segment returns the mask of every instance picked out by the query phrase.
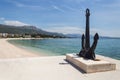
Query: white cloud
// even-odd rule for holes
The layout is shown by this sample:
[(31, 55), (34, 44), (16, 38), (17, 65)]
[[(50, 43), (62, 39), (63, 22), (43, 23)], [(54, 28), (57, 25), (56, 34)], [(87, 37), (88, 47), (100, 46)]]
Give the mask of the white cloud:
[(84, 29), (82, 29), (79, 27), (66, 26), (62, 27), (52, 27), (48, 29), (44, 29), (47, 31), (52, 32), (56, 32), (66, 34), (80, 34), (84, 33)]
[[(51, 32), (56, 32), (66, 34), (85, 34), (85, 28), (82, 28), (77, 26), (71, 27), (73, 26), (63, 26), (65, 27), (61, 26), (63, 27), (52, 27), (44, 29), (45, 30)], [(94, 37), (95, 33), (98, 33), (100, 37), (101, 36), (105, 36), (114, 37), (112, 36), (116, 37), (120, 37), (119, 29), (118, 31), (112, 31), (112, 34), (111, 31), (107, 31), (102, 29), (91, 28), (90, 31), (90, 35), (93, 35)], [(113, 35), (113, 33), (114, 33), (114, 34)]]
[(2, 21), (6, 19), (3, 17), (1, 17), (0, 20), (2, 20)]
[(13, 2), (16, 6), (20, 7), (24, 7), (25, 5), (21, 3), (13, 1), (15, 2)]
[(104, 4), (103, 7), (112, 8), (118, 8), (119, 10), (120, 6), (120, 0), (115, 0), (113, 3), (109, 4)]
[(19, 2), (13, 0), (9, 1), (9, 0), (7, 2), (11, 3), (17, 6), (18, 7), (24, 7), (25, 5)]
[(4, 24), (8, 25), (17, 26), (21, 26), (30, 25), (19, 21), (14, 21), (6, 20), (8, 21), (4, 21)]
[(53, 9), (63, 12), (65, 11), (59, 7), (55, 5), (52, 5)]
[[(114, 30), (110, 31), (112, 30), (101, 29), (91, 28), (90, 30), (90, 34), (94, 36), (96, 32), (97, 34), (98, 32), (99, 36), (103, 36), (116, 37), (120, 37), (120, 35), (119, 30)], [(113, 33), (114, 33), (114, 34), (113, 35)]]
[(86, 1), (87, 0), (67, 0), (69, 1), (78, 3)]
[(44, 9), (45, 9), (45, 8), (38, 5), (30, 5), (26, 4), (16, 1), (8, 1), (18, 7), (25, 8), (36, 9), (37, 8), (38, 9), (42, 9), (40, 10)]

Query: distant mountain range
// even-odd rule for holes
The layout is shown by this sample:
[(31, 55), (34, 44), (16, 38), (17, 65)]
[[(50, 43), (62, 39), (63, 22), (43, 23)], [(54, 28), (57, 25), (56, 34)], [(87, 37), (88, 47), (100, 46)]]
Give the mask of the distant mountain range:
[(48, 32), (38, 28), (34, 26), (12, 26), (8, 25), (0, 24), (0, 33), (4, 33), (15, 34), (37, 34), (46, 35), (53, 36), (64, 37), (66, 36), (60, 33)]
[(65, 34), (65, 36), (72, 38), (77, 38), (81, 37), (81, 34)]
[[(67, 37), (70, 38), (79, 38), (83, 35), (79, 34), (64, 34), (60, 33), (52, 32), (45, 31), (41, 29), (36, 27), (37, 26), (12, 26), (8, 25), (0, 24), (0, 33), (4, 33), (15, 34), (31, 34), (29, 35), (36, 34), (45, 35), (55, 37), (53, 36), (65, 38)], [(120, 39), (119, 37), (114, 37), (100, 36), (100, 38), (104, 38), (109, 39), (113, 38), (116, 39)], [(92, 35), (91, 38), (93, 37)]]
[[(66, 34), (65, 36), (69, 37), (70, 38), (81, 38), (82, 35), (80, 34)], [(102, 39), (120, 39), (120, 37), (114, 37), (102, 36), (98, 36)], [(90, 38), (93, 38), (95, 36), (90, 35)]]

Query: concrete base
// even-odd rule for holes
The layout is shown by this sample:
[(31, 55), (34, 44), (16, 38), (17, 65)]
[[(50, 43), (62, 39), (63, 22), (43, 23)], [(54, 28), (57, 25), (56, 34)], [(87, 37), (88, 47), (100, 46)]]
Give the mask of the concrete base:
[(106, 61), (102, 60), (98, 61), (91, 60), (87, 60), (81, 57), (76, 56), (78, 55), (72, 54), (67, 54), (66, 56), (66, 60), (77, 66), (79, 68), (83, 70), (84, 72), (89, 73), (99, 72), (108, 71), (115, 70), (116, 68), (116, 64)]

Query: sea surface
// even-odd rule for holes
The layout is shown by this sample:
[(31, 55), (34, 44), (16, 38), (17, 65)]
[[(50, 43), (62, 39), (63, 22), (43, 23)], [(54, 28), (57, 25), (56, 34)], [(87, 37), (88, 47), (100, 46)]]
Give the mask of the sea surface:
[[(79, 53), (79, 52), (81, 49), (81, 39), (79, 38), (66, 38), (62, 39), (38, 39), (22, 40), (11, 40), (7, 41), (19, 47), (26, 49), (30, 51), (33, 51), (37, 53), (38, 54), (42, 53), (43, 54), (51, 56), (64, 55), (68, 53)], [(98, 44), (96, 48), (95, 53), (98, 54), (109, 57), (116, 59), (119, 59), (120, 61), (120, 39), (105, 39), (101, 38), (103, 39), (99, 39)], [(92, 40), (94, 39), (91, 39), (91, 45), (93, 42)]]

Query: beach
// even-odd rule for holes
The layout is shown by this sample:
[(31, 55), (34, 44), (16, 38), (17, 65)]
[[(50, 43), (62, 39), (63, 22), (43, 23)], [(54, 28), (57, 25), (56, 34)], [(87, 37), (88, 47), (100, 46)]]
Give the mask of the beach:
[(4, 58), (2, 59), (9, 58), (16, 58), (29, 57), (36, 57), (40, 56), (40, 54), (36, 54), (31, 52), (24, 49), (22, 49), (11, 44), (6, 40), (11, 40), (9, 39), (5, 38), (7, 39), (0, 39), (0, 59)]

